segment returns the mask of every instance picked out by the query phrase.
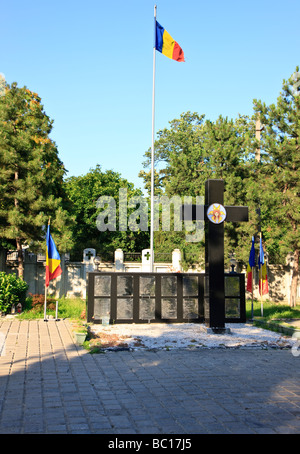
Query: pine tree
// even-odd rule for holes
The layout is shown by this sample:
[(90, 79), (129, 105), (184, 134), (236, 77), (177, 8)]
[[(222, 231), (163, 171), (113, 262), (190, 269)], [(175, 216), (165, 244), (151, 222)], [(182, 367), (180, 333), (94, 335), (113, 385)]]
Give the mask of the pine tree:
[(286, 258), (288, 254), (292, 254), (293, 259), (290, 298), (290, 306), (296, 305), (296, 296), (299, 271), (300, 237), (299, 227), (300, 213), (299, 205), (300, 187), (300, 172), (299, 168), (300, 160), (300, 78), (299, 67), (288, 81), (284, 80), (282, 90), (276, 104), (268, 106), (260, 101), (254, 100), (255, 110), (264, 126), (262, 141), (262, 148), (261, 161), (258, 165), (258, 191), (261, 205), (263, 233), (268, 251), (272, 251), (277, 260)]
[(59, 157), (55, 143), (49, 137), (53, 123), (43, 110), (40, 97), (25, 87), (18, 88), (16, 82), (6, 86), (5, 95), (0, 97), (0, 240), (5, 241), (15, 241), (18, 254), (18, 268), (19, 276), (23, 278), (23, 259), (22, 246), (27, 245), (34, 248), (44, 239), (45, 233), (43, 228), (47, 223), (49, 216), (51, 217), (52, 230), (58, 229), (60, 233), (56, 240), (57, 244), (66, 250), (70, 242), (70, 232), (67, 227), (70, 220), (62, 205), (63, 197), (63, 177), (66, 171)]

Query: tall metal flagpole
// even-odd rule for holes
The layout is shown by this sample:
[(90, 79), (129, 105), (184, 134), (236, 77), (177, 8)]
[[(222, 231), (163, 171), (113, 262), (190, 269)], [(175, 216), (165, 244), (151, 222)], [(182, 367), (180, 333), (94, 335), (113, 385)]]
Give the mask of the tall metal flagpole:
[[(47, 292), (46, 279), (46, 275), (45, 278), (45, 290), (44, 307), (44, 321), (47, 321), (47, 317), (46, 313), (47, 311)], [(47, 232), (46, 234), (46, 259), (47, 257)], [(48, 224), (49, 226), (50, 224), (50, 219), (49, 217)], [(47, 263), (46, 264), (47, 266)]]
[(151, 201), (150, 212), (151, 210), (150, 217), (150, 269), (153, 273), (154, 257), (154, 237), (153, 239), (154, 234), (153, 230), (154, 224), (154, 147), (155, 125), (155, 74), (156, 52), (156, 15), (157, 7), (155, 4), (154, 9), (154, 35), (153, 58), (153, 83), (152, 106), (152, 136), (151, 159)]
[[(256, 120), (256, 132), (255, 136), (258, 141), (262, 140), (261, 139), (261, 132), (264, 128), (261, 124), (259, 115)], [(261, 316), (263, 316), (263, 309), (262, 288), (262, 265), (259, 271), (259, 287), (261, 302)], [(259, 206), (257, 210), (256, 210), (258, 214), (259, 218), (259, 225), (258, 229), (259, 231), (260, 245), (262, 240), (261, 223), (261, 217), (260, 200), (259, 202)], [(260, 144), (258, 149), (257, 147), (255, 154), (255, 158), (260, 164), (261, 160), (261, 151)], [(261, 280), (260, 278), (261, 275)]]
[(46, 313), (47, 309), (47, 287), (45, 282), (45, 291), (44, 306), (44, 321), (47, 321), (47, 317)]
[[(261, 306), (261, 315), (263, 318), (263, 299), (262, 290), (263, 286), (262, 279), (262, 262), (260, 267), (259, 274), (259, 286), (260, 290)], [(260, 230), (260, 245), (262, 245), (262, 234)], [(258, 254), (261, 254), (261, 250), (260, 248), (260, 253)]]

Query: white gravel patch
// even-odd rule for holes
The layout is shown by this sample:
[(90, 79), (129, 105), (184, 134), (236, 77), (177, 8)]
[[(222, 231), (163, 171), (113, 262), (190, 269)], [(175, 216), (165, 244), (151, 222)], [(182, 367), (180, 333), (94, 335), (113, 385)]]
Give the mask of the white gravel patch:
[(101, 339), (101, 334), (106, 335), (127, 336), (122, 341), (128, 345), (128, 348), (136, 350), (141, 349), (168, 349), (188, 348), (192, 349), (201, 348), (291, 348), (296, 340), (287, 336), (248, 324), (240, 324), (230, 323), (226, 324), (226, 328), (230, 328), (230, 334), (208, 334), (205, 329), (205, 325), (189, 323), (181, 324), (150, 324), (121, 324), (104, 326), (95, 324), (90, 327), (91, 331), (100, 336)]

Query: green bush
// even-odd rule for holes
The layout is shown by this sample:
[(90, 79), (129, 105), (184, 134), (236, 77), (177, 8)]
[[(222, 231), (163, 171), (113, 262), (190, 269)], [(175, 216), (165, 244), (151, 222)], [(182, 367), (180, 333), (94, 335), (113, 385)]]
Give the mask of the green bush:
[(15, 274), (7, 274), (3, 272), (0, 272), (0, 312), (7, 313), (11, 309), (12, 305), (18, 306), (16, 304), (20, 303), (24, 306), (26, 298), (26, 294), (28, 287), (27, 283), (21, 279), (16, 277)]

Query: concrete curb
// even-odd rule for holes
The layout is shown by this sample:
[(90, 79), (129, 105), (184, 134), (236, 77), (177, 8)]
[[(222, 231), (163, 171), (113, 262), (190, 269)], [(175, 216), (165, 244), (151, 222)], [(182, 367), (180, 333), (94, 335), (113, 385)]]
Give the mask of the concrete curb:
[(279, 324), (277, 323), (266, 321), (260, 320), (255, 318), (254, 317), (253, 322), (259, 325), (260, 327), (284, 334), (288, 336), (293, 336), (296, 332), (300, 338), (300, 329), (284, 323), (284, 322)]

